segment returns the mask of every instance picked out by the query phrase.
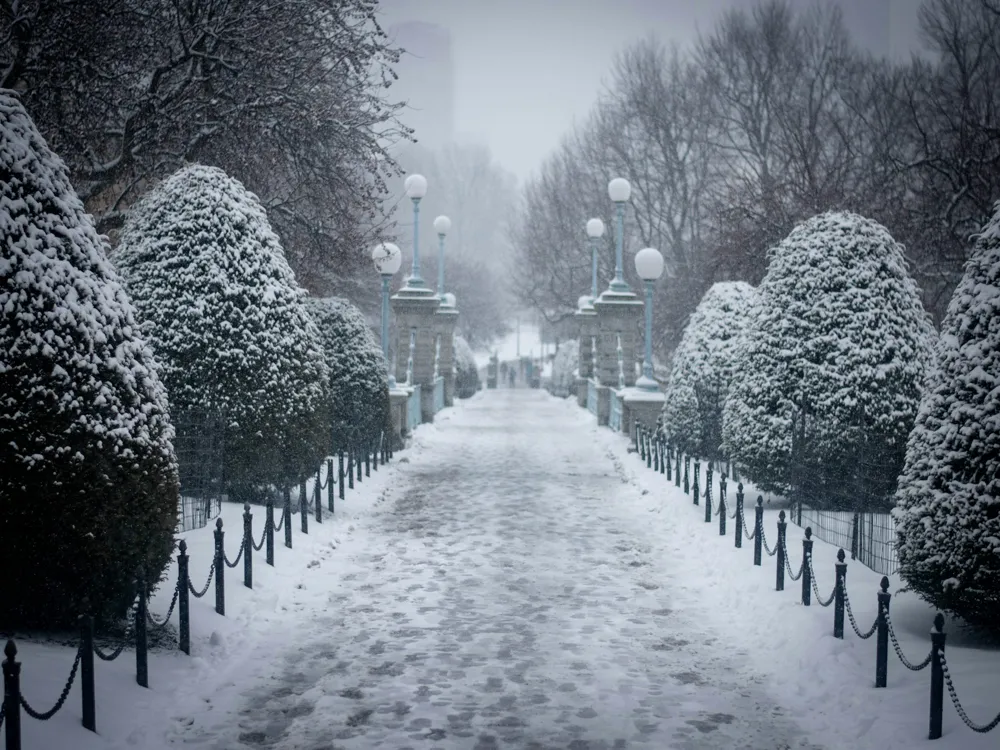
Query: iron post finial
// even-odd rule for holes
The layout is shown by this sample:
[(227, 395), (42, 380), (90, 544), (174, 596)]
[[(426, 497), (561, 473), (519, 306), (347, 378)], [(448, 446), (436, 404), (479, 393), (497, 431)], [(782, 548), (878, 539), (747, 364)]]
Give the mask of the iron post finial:
[(755, 503), (759, 506), (762, 506), (763, 504), (763, 500), (762, 496), (758, 496), (757, 503)]
[(935, 617), (933, 622), (935, 629), (937, 633), (942, 633), (945, 622), (944, 615), (940, 612), (938, 612)]
[(182, 539), (179, 542), (178, 547), (180, 552), (182, 553), (186, 553), (187, 547), (188, 546), (186, 540)]
[(779, 522), (784, 523), (785, 521), (786, 515), (784, 510), (779, 511)]
[(12, 663), (15, 659), (17, 652), (17, 648), (15, 643), (13, 639), (8, 639), (4, 649), (4, 653), (8, 660)]
[(880, 583), (880, 586), (883, 593), (887, 593), (889, 588), (890, 583), (887, 576), (883, 576)]
[(838, 562), (843, 563), (845, 562), (845, 554), (844, 549), (840, 548), (837, 554), (837, 556)]
[(739, 482), (738, 485), (738, 489), (741, 493), (744, 490), (744, 486), (742, 482)]
[(216, 524), (216, 529), (221, 530), (223, 526), (223, 522), (221, 518), (221, 517), (217, 519)]
[(812, 531), (811, 527), (807, 527), (805, 533), (805, 535), (806, 539), (810, 539), (811, 541), (812, 535)]
[(243, 508), (245, 512), (249, 512), (250, 510), (250, 504), (247, 502), (245, 502)]

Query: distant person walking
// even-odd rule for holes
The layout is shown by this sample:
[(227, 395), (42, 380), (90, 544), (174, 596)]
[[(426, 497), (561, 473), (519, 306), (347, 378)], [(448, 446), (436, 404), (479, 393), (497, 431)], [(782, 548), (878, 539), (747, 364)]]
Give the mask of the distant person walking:
[(510, 388), (515, 388), (516, 378), (516, 368), (511, 367), (509, 371), (509, 380)]
[(507, 379), (508, 370), (508, 366), (506, 361), (501, 363), (500, 367), (501, 379), (503, 380)]

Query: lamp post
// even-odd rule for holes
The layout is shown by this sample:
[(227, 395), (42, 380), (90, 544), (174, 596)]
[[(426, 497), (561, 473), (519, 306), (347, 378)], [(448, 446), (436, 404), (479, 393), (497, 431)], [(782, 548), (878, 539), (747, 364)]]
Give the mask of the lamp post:
[(591, 218), (586, 225), (586, 231), (590, 240), (592, 255), (592, 281), (591, 298), (590, 300), (591, 306), (597, 297), (597, 278), (598, 250), (599, 240), (603, 236), (605, 229), (603, 221), (598, 218)]
[(401, 253), (399, 247), (392, 243), (381, 243), (372, 250), (371, 256), (377, 271), (382, 278), (381, 338), (382, 348), (387, 364), (389, 388), (395, 388), (396, 384), (394, 374), (389, 363), (389, 334), (388, 330), (389, 318), (389, 295), (391, 279), (401, 266)]
[(623, 266), (622, 261), (624, 237), (623, 230), (625, 204), (629, 200), (631, 189), (629, 182), (623, 178), (615, 178), (610, 181), (608, 187), (609, 198), (615, 203), (617, 220), (616, 233), (616, 263), (615, 276), (608, 288), (613, 292), (630, 292), (630, 288), (623, 278)]
[(438, 287), (437, 294), (441, 298), (443, 305), (444, 285), (444, 252), (445, 238), (451, 227), (451, 221), (446, 215), (440, 215), (434, 219), (433, 226), (439, 238), (438, 269)]
[(636, 383), (636, 387), (643, 390), (655, 392), (659, 389), (653, 376), (652, 353), (652, 321), (653, 283), (660, 278), (664, 269), (664, 261), (662, 255), (655, 248), (644, 248), (636, 254), (634, 261), (637, 274), (645, 283), (645, 355), (643, 365), (643, 373)]
[(420, 275), (419, 250), (419, 202), (426, 195), (427, 185), (426, 179), (421, 174), (411, 174), (405, 179), (404, 188), (407, 196), (411, 198), (413, 205), (413, 223), (414, 227), (413, 242), (413, 257), (411, 273), (406, 286), (417, 287), (423, 287), (424, 283)]

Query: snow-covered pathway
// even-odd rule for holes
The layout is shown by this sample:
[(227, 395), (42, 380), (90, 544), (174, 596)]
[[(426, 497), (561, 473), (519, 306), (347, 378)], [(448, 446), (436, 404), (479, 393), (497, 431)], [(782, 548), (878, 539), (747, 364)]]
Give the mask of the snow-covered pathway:
[(774, 701), (742, 655), (723, 645), (705, 624), (695, 583), (676, 580), (653, 528), (624, 506), (637, 487), (627, 483), (614, 457), (574, 431), (563, 405), (534, 390), (498, 390), (481, 394), (424, 437), (428, 444), (403, 467), (382, 511), (368, 518), (367, 541), (346, 573), (331, 572), (329, 609), (305, 612), (295, 631), (267, 645), (275, 673), (235, 701), (239, 711), (181, 730), (175, 740), (206, 747), (349, 748), (754, 748), (813, 747)]

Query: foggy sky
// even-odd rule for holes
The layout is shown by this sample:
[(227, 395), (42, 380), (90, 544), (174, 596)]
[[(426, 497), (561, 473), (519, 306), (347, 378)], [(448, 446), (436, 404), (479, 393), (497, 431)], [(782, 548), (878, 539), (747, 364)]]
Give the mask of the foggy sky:
[[(614, 53), (650, 33), (681, 45), (693, 44), (699, 31), (709, 33), (722, 10), (739, 5), (752, 7), (750, 0), (382, 0), (382, 17), (386, 24), (402, 21), (425, 21), (446, 27), (451, 31), (454, 61), (455, 131), (458, 138), (488, 144), (497, 160), (522, 181), (538, 167), (572, 125), (586, 117), (608, 77)], [(920, 0), (838, 0), (853, 39), (873, 53), (904, 59), (918, 46), (916, 18)], [(819, 0), (792, 0), (793, 4), (810, 5)]]

